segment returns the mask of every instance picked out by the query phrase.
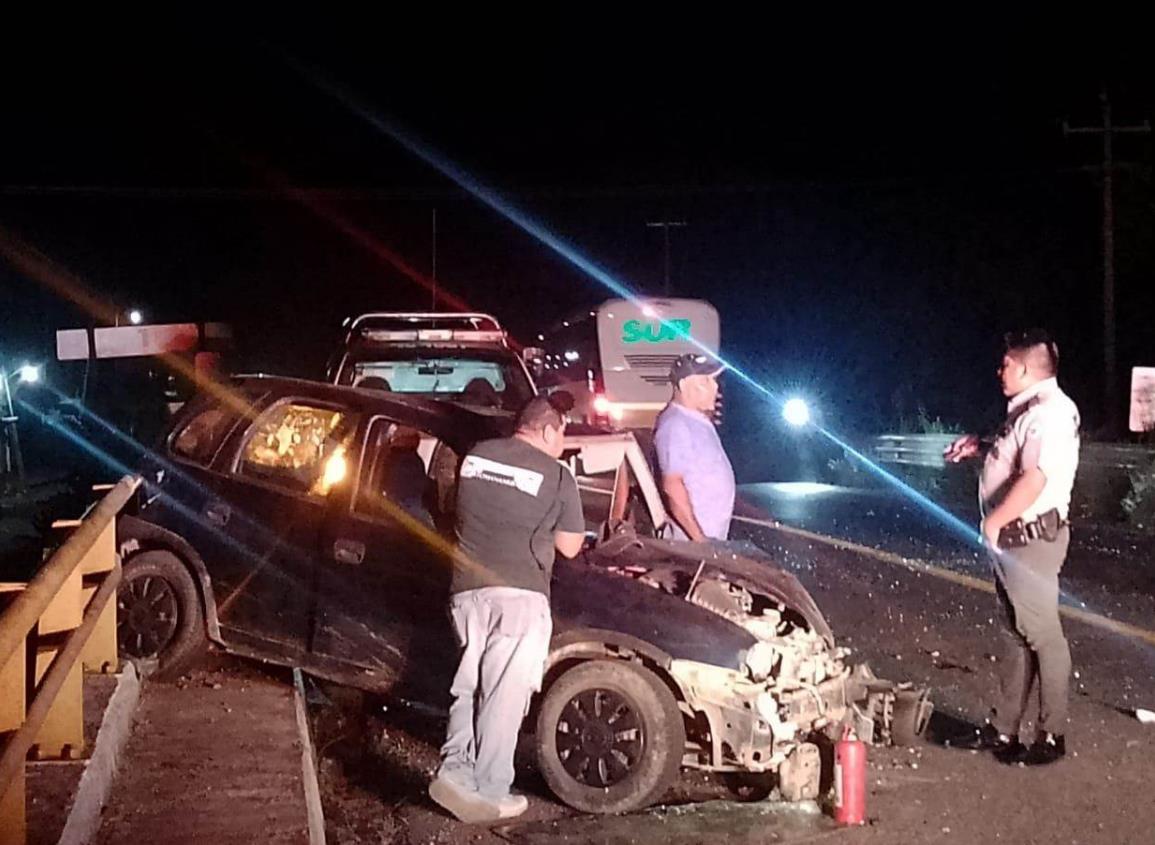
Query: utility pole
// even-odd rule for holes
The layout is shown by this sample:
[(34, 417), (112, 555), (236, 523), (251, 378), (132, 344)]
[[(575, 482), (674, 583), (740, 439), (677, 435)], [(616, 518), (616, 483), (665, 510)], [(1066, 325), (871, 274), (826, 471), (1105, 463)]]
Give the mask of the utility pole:
[(684, 228), (688, 225), (686, 221), (662, 220), (660, 221), (647, 221), (646, 226), (649, 228), (659, 228), (663, 229), (664, 251), (664, 293), (667, 297), (670, 293), (670, 228)]
[(431, 290), (431, 311), (437, 311), (437, 211), (435, 206), (432, 211), (432, 249), (431, 272), (432, 289)]
[(1107, 407), (1107, 425), (1112, 434), (1118, 430), (1118, 385), (1116, 349), (1115, 304), (1115, 268), (1113, 176), (1114, 161), (1113, 152), (1113, 138), (1116, 133), (1149, 133), (1151, 129), (1149, 120), (1140, 125), (1117, 126), (1113, 123), (1110, 99), (1105, 85), (1100, 94), (1102, 121), (1100, 126), (1071, 127), (1065, 120), (1063, 125), (1064, 135), (1081, 134), (1101, 134), (1103, 142), (1103, 294), (1104, 397)]
[(26, 478), (17, 425), (18, 419), (14, 408), (9, 378), (12, 374), (0, 369), (0, 387), (3, 391), (6, 402), (0, 409), (0, 424), (3, 428), (3, 468), (6, 484), (14, 472), (16, 479), (15, 490), (22, 492), (25, 488)]

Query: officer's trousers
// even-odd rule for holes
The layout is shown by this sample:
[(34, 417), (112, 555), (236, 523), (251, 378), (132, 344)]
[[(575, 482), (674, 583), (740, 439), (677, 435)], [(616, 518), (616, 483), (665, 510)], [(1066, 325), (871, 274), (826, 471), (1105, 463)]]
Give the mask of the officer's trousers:
[(1062, 734), (1066, 722), (1071, 658), (1058, 613), (1059, 587), (1058, 576), (1068, 551), (1070, 537), (1069, 528), (1063, 527), (1055, 541), (1035, 540), (1022, 548), (1002, 550), (993, 560), (1002, 627), (1002, 651), (999, 670), (1000, 688), (998, 702), (993, 711), (992, 724), (1003, 734), (1018, 736), (1035, 683), (1039, 686), (1040, 709), (1036, 725), (1038, 730)]
[(548, 599), (542, 593), (507, 587), (489, 587), (459, 593), (451, 598), (450, 613), (462, 654), (452, 685), (447, 738), (441, 750), (442, 761), (438, 774), (495, 801), (507, 796), (514, 777), (514, 755), (519, 729), (528, 709), (532, 693), (540, 689), (552, 630), (552, 621)]

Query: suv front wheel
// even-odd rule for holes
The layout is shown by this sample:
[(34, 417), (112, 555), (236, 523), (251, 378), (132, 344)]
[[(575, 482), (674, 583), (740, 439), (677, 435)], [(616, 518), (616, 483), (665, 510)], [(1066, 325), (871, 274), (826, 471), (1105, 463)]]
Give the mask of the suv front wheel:
[(561, 675), (546, 692), (539, 711), (536, 729), (539, 768), (551, 790), (567, 805), (589, 813), (620, 813), (642, 808), (660, 799), (679, 774), (685, 741), (682, 716), (672, 693), (653, 673), (640, 665), (614, 660), (597, 660), (580, 664)]
[(124, 564), (122, 578), (117, 594), (117, 637), (120, 656), (135, 663), (140, 672), (162, 680), (179, 677), (200, 655), (207, 644), (204, 615), (197, 587), (188, 569), (174, 554), (163, 550), (151, 550), (135, 555)]

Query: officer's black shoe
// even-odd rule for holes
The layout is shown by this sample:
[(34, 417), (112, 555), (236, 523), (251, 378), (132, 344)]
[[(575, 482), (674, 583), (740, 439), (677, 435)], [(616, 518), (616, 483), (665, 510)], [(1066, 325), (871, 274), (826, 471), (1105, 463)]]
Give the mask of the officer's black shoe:
[(1008, 765), (1014, 765), (1024, 762), (1030, 750), (1029, 748), (1016, 738), (1012, 742), (999, 749), (995, 750), (994, 755), (999, 762)]
[(1013, 737), (1001, 733), (989, 722), (983, 725), (980, 729), (962, 737), (951, 741), (951, 747), (969, 750), (992, 751), (996, 753), (1002, 753), (1014, 748), (1023, 748), (1017, 736)]
[(1047, 765), (1056, 762), (1065, 756), (1065, 736), (1044, 732), (1040, 732), (1021, 760), (1024, 765), (1031, 766)]

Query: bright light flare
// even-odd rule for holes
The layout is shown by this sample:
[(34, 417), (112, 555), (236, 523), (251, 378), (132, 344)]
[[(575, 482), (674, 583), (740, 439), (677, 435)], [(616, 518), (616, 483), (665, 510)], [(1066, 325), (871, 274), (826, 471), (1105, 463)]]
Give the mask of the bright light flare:
[(345, 455), (345, 447), (338, 447), (325, 463), (324, 471), (320, 483), (320, 491), (322, 495), (327, 495), (330, 490), (345, 479), (348, 473), (348, 462)]
[(810, 421), (811, 417), (810, 410), (807, 404), (803, 399), (795, 397), (790, 399), (784, 404), (782, 413), (785, 420), (791, 425), (795, 427), (801, 427), (807, 425)]
[(612, 402), (603, 395), (600, 394), (594, 397), (593, 408), (596, 414), (619, 421), (623, 419), (624, 413), (624, 409), (616, 403)]
[(144, 319), (142, 311), (138, 309), (131, 309), (128, 313), (129, 322), (133, 325), (140, 325)]
[[(644, 303), (636, 293), (566, 240), (504, 199), (499, 193), (386, 118), (374, 112), (342, 88), (298, 65), (297, 69), (313, 84), (334, 97), (379, 130), (535, 239), (552, 250), (617, 296), (644, 307)], [(885, 469), (832, 432), (817, 426), (816, 432), (841, 448), (887, 484), (909, 497), (970, 543), (975, 545), (977, 538), (975, 530), (956, 516)], [(718, 356), (680, 328), (663, 320), (680, 337), (723, 361), (739, 380), (777, 404), (780, 400), (777, 393), (764, 385), (740, 367)]]
[(19, 369), (19, 380), (24, 383), (33, 384), (39, 382), (41, 375), (40, 368), (34, 365), (26, 364)]

